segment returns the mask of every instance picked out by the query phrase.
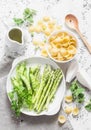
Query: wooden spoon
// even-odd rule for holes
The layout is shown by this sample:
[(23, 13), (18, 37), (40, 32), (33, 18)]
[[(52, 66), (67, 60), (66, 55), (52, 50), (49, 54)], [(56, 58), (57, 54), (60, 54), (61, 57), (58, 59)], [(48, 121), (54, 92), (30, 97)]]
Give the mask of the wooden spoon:
[(79, 29), (78, 19), (73, 15), (72, 14), (68, 14), (65, 18), (65, 22), (68, 27), (75, 30), (79, 35), (83, 42), (87, 48), (89, 52), (90, 54), (91, 52), (91, 46), (86, 40), (81, 33)]

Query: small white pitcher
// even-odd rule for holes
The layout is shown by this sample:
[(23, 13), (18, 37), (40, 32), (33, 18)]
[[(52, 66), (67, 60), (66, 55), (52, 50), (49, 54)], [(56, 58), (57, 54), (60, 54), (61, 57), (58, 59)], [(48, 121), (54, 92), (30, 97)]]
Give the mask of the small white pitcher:
[[(6, 41), (5, 50), (6, 55), (10, 56), (11, 57), (16, 58), (18, 56), (23, 55), (26, 47), (24, 41), (24, 33), (22, 29), (18, 27), (14, 27), (10, 28), (9, 30), (9, 27), (6, 34), (5, 43)], [(18, 38), (19, 36), (20, 35), (21, 42), (19, 42), (19, 41), (14, 39), (14, 33), (15, 33), (15, 36), (16, 34)], [(14, 32), (13, 33), (13, 37), (11, 38), (10, 34), (13, 30), (14, 31), (16, 30), (16, 32)]]

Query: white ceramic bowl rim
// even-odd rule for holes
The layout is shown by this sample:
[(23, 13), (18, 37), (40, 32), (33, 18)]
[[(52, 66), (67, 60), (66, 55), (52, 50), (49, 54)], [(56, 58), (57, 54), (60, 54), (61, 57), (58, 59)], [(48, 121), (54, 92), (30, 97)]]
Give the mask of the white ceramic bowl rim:
[[(79, 48), (78, 42), (76, 36), (75, 36), (71, 33), (65, 30), (62, 30), (58, 31), (54, 31), (49, 37), (47, 43), (46, 49), (48, 54), (50, 58), (56, 62), (61, 63), (66, 63), (72, 61), (76, 56), (78, 52), (78, 46)], [(59, 32), (65, 32), (69, 34), (70, 35), (75, 38), (77, 46), (76, 47), (77, 50), (76, 53), (71, 59), (63, 61), (60, 61), (53, 58), (48, 50), (48, 46), (50, 37), (57, 34), (57, 33), (61, 33)]]

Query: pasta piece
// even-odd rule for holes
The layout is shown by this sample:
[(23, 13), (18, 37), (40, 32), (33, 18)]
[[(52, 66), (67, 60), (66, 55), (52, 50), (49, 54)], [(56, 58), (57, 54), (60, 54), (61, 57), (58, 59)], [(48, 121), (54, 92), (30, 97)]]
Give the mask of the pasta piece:
[(65, 100), (67, 103), (71, 103), (72, 101), (72, 96), (65, 96)]
[(54, 29), (55, 25), (54, 27), (54, 24), (50, 24), (52, 23), (48, 24), (48, 28), (50, 29)]
[(46, 49), (42, 49), (41, 51), (41, 55), (45, 57), (49, 56), (48, 55)]
[(55, 28), (55, 30), (61, 30), (62, 27), (60, 25), (56, 25)]
[(51, 45), (48, 45), (48, 50), (51, 51), (52, 47)]
[(62, 46), (60, 43), (56, 45), (56, 46), (59, 50)]
[(51, 32), (48, 28), (45, 30), (44, 31), (45, 35), (48, 36), (52, 33)]
[(35, 32), (40, 33), (42, 31), (41, 27), (37, 25), (36, 27), (35, 25)]
[(55, 31), (54, 27), (50, 28), (48, 26), (48, 29), (50, 29), (50, 32), (53, 33)]
[(70, 54), (70, 55), (65, 56), (67, 60), (68, 60), (72, 59), (73, 55)]
[(56, 56), (53, 57), (52, 55), (52, 57), (53, 59), (58, 60), (58, 57)]
[[(67, 48), (65, 48), (66, 52), (66, 53), (62, 55), (66, 58), (69, 57), (70, 54), (68, 53)], [(62, 52), (61, 51), (61, 53), (62, 53)]]
[(62, 124), (64, 124), (66, 121), (66, 117), (64, 115), (60, 115), (58, 118), (58, 122)]
[(51, 36), (49, 40), (49, 42), (51, 42), (57, 37), (55, 36)]
[(74, 41), (75, 43), (76, 39), (76, 38), (71, 36), (70, 35), (70, 39)]
[(59, 36), (57, 37), (64, 38), (64, 33), (60, 32), (56, 35)]
[(70, 40), (70, 44), (71, 42), (76, 43), (76, 40), (72, 38)]
[(65, 60), (70, 60), (73, 56), (73, 55), (68, 53), (68, 50), (67, 53), (63, 56), (67, 59)]
[(76, 48), (76, 41), (72, 40), (70, 40), (69, 44), (75, 46)]
[(52, 48), (59, 50), (58, 49), (55, 44), (51, 42), (51, 44), (49, 44), (53, 47)]
[(45, 46), (45, 43), (44, 42), (40, 42), (39, 45), (39, 46), (42, 50)]
[(61, 38), (59, 37), (57, 37), (54, 41), (53, 39), (53, 43), (55, 43), (56, 44), (61, 42)]
[(61, 54), (65, 57), (66, 54), (67, 56), (67, 49), (63, 47), (61, 47), (60, 50)]
[(44, 24), (43, 20), (39, 20), (38, 23), (38, 25), (42, 26)]
[(48, 22), (48, 26), (54, 26), (56, 23), (56, 21), (54, 20), (52, 20)]
[(79, 113), (79, 108), (75, 107), (76, 108), (73, 108), (72, 112), (73, 116), (77, 116)]
[(64, 111), (66, 114), (70, 114), (72, 111), (72, 107), (71, 106), (67, 106), (64, 110)]
[(63, 32), (64, 36), (65, 37), (70, 35), (66, 32)]
[(70, 42), (70, 37), (69, 36), (66, 36), (63, 38), (63, 42), (66, 43)]
[(70, 42), (72, 42), (76, 43), (76, 39), (75, 38), (70, 36)]
[(34, 26), (30, 26), (29, 28), (29, 32), (35, 32), (35, 27)]
[(66, 48), (69, 46), (69, 42), (67, 43), (63, 43), (62, 46)]
[(76, 47), (75, 47), (72, 45), (71, 44), (68, 48), (68, 52), (71, 54), (76, 54)]
[(32, 41), (34, 45), (39, 45), (41, 41), (39, 41), (39, 40), (34, 38)]
[(46, 16), (42, 18), (44, 19), (43, 20), (46, 22), (50, 21), (50, 17)]
[(51, 56), (54, 57), (58, 55), (58, 50), (56, 48), (52, 48), (50, 52)]
[(46, 32), (45, 31), (47, 28), (48, 27), (44, 24), (41, 25), (42, 31), (42, 32)]
[(62, 53), (58, 52), (58, 56), (57, 57), (59, 61), (63, 61), (64, 59), (64, 57), (60, 54)]
[(76, 42), (70, 42), (70, 45), (74, 45), (72, 46), (76, 47)]

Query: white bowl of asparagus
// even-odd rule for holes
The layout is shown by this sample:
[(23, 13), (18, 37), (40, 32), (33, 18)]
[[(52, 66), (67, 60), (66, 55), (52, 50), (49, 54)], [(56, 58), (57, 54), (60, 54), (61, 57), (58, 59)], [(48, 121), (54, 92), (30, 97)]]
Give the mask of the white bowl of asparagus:
[(11, 107), (14, 112), (15, 112), (16, 116), (19, 116), (21, 112), (22, 113), (32, 116), (49, 115), (55, 115), (60, 109), (61, 103), (64, 96), (66, 87), (65, 84), (65, 80), (64, 75), (62, 71), (56, 63), (51, 60), (47, 58), (39, 57), (31, 57), (27, 58), (25, 57), (21, 57), (14, 61), (12, 68), (9, 73), (7, 80), (7, 86), (6, 84), (7, 92), (8, 96), (11, 103)]

